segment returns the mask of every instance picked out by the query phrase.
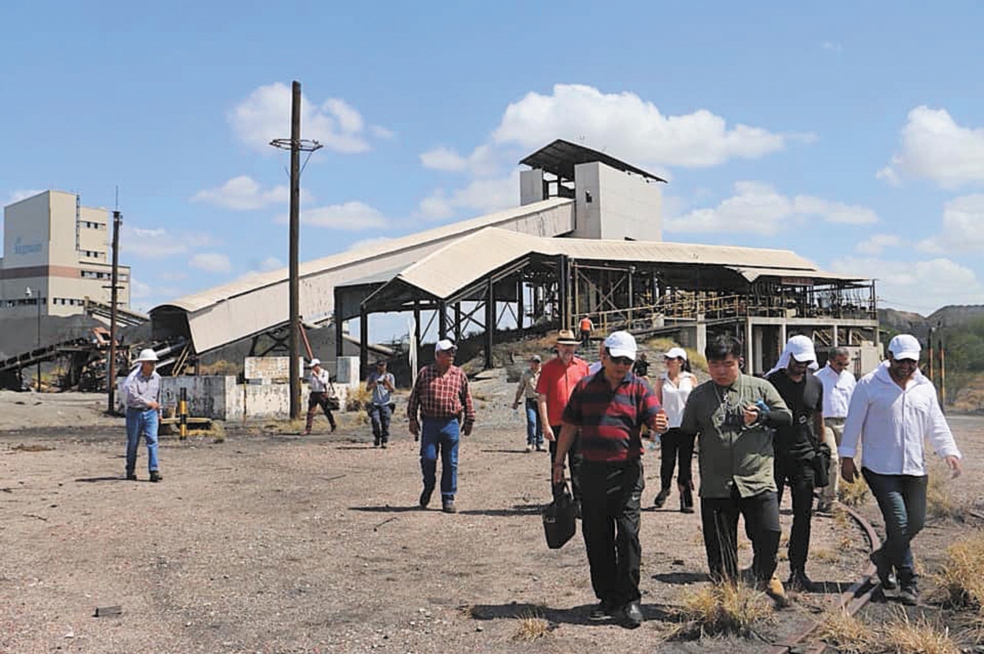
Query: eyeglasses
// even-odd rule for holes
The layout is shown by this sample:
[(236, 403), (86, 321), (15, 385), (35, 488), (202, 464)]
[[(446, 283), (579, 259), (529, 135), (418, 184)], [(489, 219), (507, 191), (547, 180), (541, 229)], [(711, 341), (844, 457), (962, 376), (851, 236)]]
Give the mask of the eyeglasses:
[(619, 357), (613, 357), (609, 356), (609, 359), (614, 363), (618, 365), (628, 366), (633, 364), (634, 360), (628, 357), (623, 356)]

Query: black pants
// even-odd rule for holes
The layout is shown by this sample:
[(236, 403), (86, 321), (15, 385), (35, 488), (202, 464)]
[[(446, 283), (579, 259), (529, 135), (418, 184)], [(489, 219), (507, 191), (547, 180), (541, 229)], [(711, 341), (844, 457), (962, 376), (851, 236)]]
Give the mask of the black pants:
[(670, 491), (675, 466), (678, 462), (678, 484), (689, 486), (692, 481), (692, 461), (695, 438), (694, 434), (685, 434), (678, 428), (672, 428), (660, 436), (661, 452), (661, 459), (660, 474), (661, 490)]
[(640, 599), (639, 583), (640, 579), (641, 546), (639, 538), (641, 496), (645, 485), (642, 463), (638, 461), (622, 465), (615, 465), (586, 462), (581, 466), (582, 502), (582, 530), (587, 552), (593, 589), (599, 600), (618, 606)]
[(792, 497), (793, 521), (788, 546), (788, 555), (791, 571), (805, 570), (810, 542), (814, 487), (814, 477), (812, 462), (798, 460), (777, 456), (776, 461), (776, 482), (778, 489), (777, 503), (781, 504), (785, 484), (790, 486)]
[[(582, 458), (580, 450), (580, 433), (578, 433), (568, 450), (567, 457), (567, 461), (570, 471), (572, 494), (575, 501), (581, 501), (582, 497), (581, 478), (581, 470)], [(549, 442), (549, 447), (551, 466), (551, 474), (557, 451), (557, 439), (561, 431), (561, 425), (550, 426), (555, 436), (555, 440)], [(558, 486), (553, 486), (554, 497), (557, 497)]]
[(710, 574), (717, 580), (738, 580), (737, 553), (737, 526), (739, 514), (744, 518), (746, 535), (753, 542), (753, 573), (758, 580), (767, 581), (772, 577), (777, 565), (777, 554), (780, 537), (780, 528), (777, 492), (766, 491), (755, 496), (743, 498), (739, 497), (737, 487), (733, 487), (730, 498), (705, 498), (701, 500), (703, 536)]
[(319, 407), (323, 410), (331, 426), (333, 431), (336, 427), (336, 423), (333, 415), (328, 405), (328, 394), (324, 392), (318, 393), (312, 392), (309, 397), (308, 408), (306, 419), (306, 432), (311, 430), (314, 417)]

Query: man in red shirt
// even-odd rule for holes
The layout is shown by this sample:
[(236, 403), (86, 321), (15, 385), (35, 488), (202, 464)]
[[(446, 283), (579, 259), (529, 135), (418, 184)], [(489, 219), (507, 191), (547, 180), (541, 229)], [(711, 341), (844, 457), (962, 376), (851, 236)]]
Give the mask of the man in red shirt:
[[(588, 374), (588, 364), (574, 354), (579, 343), (571, 330), (560, 330), (556, 343), (557, 356), (542, 365), (540, 376), (536, 389), (544, 435), (548, 442), (552, 467), (557, 460), (563, 465), (563, 459), (556, 460), (557, 446), (556, 436), (560, 433), (563, 411), (577, 383)], [(567, 453), (572, 485), (572, 491), (579, 516), (581, 499), (580, 468), (581, 458), (577, 439)], [(553, 484), (554, 496), (560, 491), (560, 485)]]
[[(475, 414), (466, 374), (452, 363), (457, 350), (453, 342), (442, 338), (435, 346), (435, 363), (421, 368), (408, 401), (409, 430), (420, 443), (420, 461), (423, 477), (423, 490), (418, 501), (423, 509), (429, 504), (436, 482), (436, 462), (439, 454), (442, 460), (441, 492), (442, 498), (442, 510), (446, 513), (456, 513), (456, 507), (454, 502), (457, 486), (457, 469), (459, 438), (459, 421), (462, 417), (461, 434), (470, 435), (475, 419)], [(418, 417), (418, 413), (422, 418), (422, 429)]]

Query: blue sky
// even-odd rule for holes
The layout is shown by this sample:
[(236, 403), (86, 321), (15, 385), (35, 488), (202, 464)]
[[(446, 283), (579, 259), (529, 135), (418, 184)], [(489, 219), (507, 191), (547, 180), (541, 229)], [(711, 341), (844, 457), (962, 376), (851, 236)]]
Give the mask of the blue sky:
[(797, 3), (515, 2), (410, 3), (376, 2), (356, 7), (324, 2), (171, 2), (152, 9), (121, 2), (76, 3), (12, 1), (0, 7), (0, 144), (0, 204), (49, 188), (79, 192), (85, 205), (112, 207), (118, 186), (124, 219), (122, 260), (133, 267), (133, 306), (142, 309), (258, 271), (287, 265), (287, 155), (265, 145), (272, 138), (289, 136), (289, 82), (302, 81), (305, 100), (303, 135), (325, 143), (303, 172), (301, 261), (333, 254), (370, 240), (396, 236), (518, 204), (517, 160), (557, 137), (577, 141), (663, 175), (665, 240), (792, 249), (826, 269), (875, 277), (882, 305), (927, 314), (944, 304), (984, 304), (984, 88), (979, 84), (984, 7), (977, 2), (905, 3), (824, 3), (805, 9)]

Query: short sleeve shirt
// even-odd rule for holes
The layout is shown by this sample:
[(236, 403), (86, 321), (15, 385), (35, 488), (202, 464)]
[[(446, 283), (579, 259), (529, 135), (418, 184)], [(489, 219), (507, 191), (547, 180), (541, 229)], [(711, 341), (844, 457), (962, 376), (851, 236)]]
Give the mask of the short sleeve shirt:
[(564, 409), (578, 382), (584, 377), (588, 375), (588, 364), (582, 359), (575, 357), (567, 367), (559, 357), (554, 357), (542, 365), (540, 376), (536, 388), (537, 393), (546, 395), (546, 400), (549, 426), (561, 425)]

